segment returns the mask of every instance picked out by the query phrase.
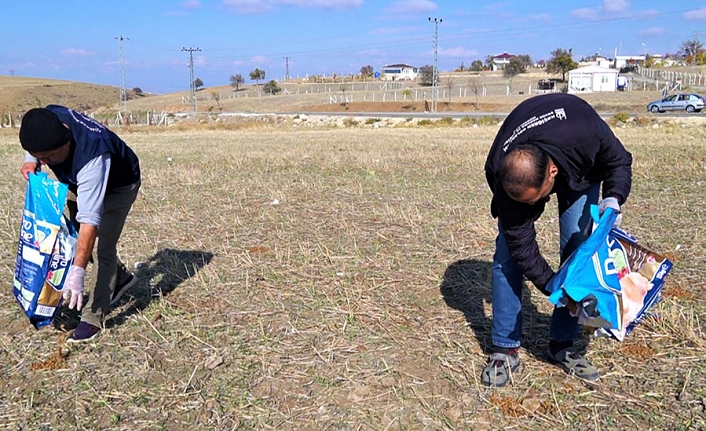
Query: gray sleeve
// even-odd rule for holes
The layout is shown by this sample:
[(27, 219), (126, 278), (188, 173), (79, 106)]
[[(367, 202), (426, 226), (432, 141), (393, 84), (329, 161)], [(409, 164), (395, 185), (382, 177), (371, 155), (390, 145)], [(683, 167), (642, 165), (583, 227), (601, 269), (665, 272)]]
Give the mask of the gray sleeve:
[(110, 170), (110, 153), (106, 153), (91, 160), (78, 172), (77, 177), (78, 186), (77, 193), (77, 205), (78, 209), (76, 220), (80, 223), (96, 226), (100, 225), (103, 208), (103, 204)]
[(39, 163), (38, 159), (34, 158), (36, 157), (31, 156), (29, 152), (25, 152), (25, 163), (31, 162), (32, 163)]

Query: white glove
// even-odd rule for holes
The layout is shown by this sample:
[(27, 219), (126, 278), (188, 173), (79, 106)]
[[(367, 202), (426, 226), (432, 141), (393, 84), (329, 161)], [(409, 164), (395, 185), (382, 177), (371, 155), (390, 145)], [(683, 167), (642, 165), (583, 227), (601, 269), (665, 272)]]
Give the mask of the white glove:
[(69, 304), (69, 308), (72, 309), (75, 307), (77, 311), (81, 310), (83, 303), (83, 291), (84, 285), (85, 269), (75, 265), (71, 265), (68, 272), (67, 278), (63, 287), (63, 297), (65, 300), (70, 298)]
[(618, 228), (622, 222), (622, 215), (620, 206), (617, 199), (614, 197), (609, 197), (602, 200), (598, 205), (599, 209), (599, 213), (602, 215), (607, 208), (611, 208), (615, 210), (618, 214), (613, 226)]

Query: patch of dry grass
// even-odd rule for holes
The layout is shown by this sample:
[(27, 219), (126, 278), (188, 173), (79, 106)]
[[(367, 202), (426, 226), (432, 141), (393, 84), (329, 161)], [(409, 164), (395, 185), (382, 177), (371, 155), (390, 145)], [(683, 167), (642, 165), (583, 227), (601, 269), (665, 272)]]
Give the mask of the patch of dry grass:
[[(618, 129), (617, 133), (635, 156), (634, 190), (625, 208), (625, 225), (646, 245), (679, 259), (667, 283), (694, 295), (666, 295), (655, 311), (659, 316), (640, 325), (622, 344), (603, 338), (590, 341), (588, 356), (603, 373), (598, 383), (583, 383), (543, 360), (551, 308), (545, 298), (533, 290), (527, 291), (522, 369), (513, 376), (513, 384), (501, 390), (484, 389), (478, 381), (490, 335), (489, 275), (495, 227), (488, 211), (490, 195), (481, 170), (497, 126), (471, 128), (406, 128), (339, 130), (277, 128), (124, 134), (141, 159), (144, 184), (119, 245), (123, 259), (136, 268), (140, 283), (110, 315), (105, 332), (94, 342), (65, 351), (54, 327), (33, 331), (10, 294), (23, 185), (18, 171), (23, 158), (15, 134), (0, 133), (0, 169), (7, 181), (0, 191), (1, 272), (6, 281), (0, 313), (0, 429), (42, 429), (219, 430), (230, 429), (566, 429), (703, 429), (706, 380), (704, 325), (705, 234), (706, 133), (703, 129), (674, 127)], [(556, 208), (552, 206), (538, 224), (542, 250), (557, 264)], [(59, 328), (70, 328), (76, 317), (66, 314), (56, 321)]]

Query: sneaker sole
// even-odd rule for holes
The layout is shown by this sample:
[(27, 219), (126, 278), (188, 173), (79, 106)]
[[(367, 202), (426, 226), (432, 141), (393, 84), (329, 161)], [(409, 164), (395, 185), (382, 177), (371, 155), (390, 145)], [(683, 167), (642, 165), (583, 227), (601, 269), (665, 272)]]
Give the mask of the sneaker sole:
[(66, 339), (66, 343), (76, 344), (90, 341), (94, 339), (99, 335), (101, 331), (99, 331), (87, 338), (81, 339), (75, 339), (70, 336)]
[(132, 275), (132, 280), (123, 287), (112, 300), (111, 299), (110, 305), (115, 305), (125, 293), (135, 285), (136, 285), (139, 280), (138, 279), (135, 275)]

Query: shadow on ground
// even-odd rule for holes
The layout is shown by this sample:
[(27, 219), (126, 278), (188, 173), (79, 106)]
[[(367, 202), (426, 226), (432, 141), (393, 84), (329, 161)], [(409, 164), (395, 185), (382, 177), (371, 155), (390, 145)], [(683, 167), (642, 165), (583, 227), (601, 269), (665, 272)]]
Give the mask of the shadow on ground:
[[(441, 282), (440, 291), (446, 303), (450, 307), (462, 312), (476, 339), (486, 354), (490, 354), (492, 348), (491, 333), (492, 317), (485, 315), (485, 304), (492, 303), (491, 282), (491, 270), (492, 262), (473, 259), (464, 259), (453, 263), (446, 269)], [(546, 352), (551, 316), (540, 312), (532, 301), (530, 293), (527, 288), (523, 290), (523, 330), (522, 345), (531, 355), (540, 360), (547, 361)], [(579, 349), (584, 350), (586, 340), (581, 339), (578, 344)], [(535, 297), (534, 301), (541, 300)]]
[[(139, 282), (124, 294), (115, 306), (117, 308), (131, 301), (129, 306), (116, 315), (108, 319), (105, 323), (106, 328), (117, 326), (122, 324), (131, 316), (145, 309), (153, 299), (168, 295), (182, 283), (195, 275), (211, 261), (213, 253), (202, 251), (163, 249), (142, 263), (138, 270), (134, 272)], [(63, 306), (54, 320), (54, 325), (57, 329), (68, 330), (76, 327), (80, 319), (80, 313)]]

